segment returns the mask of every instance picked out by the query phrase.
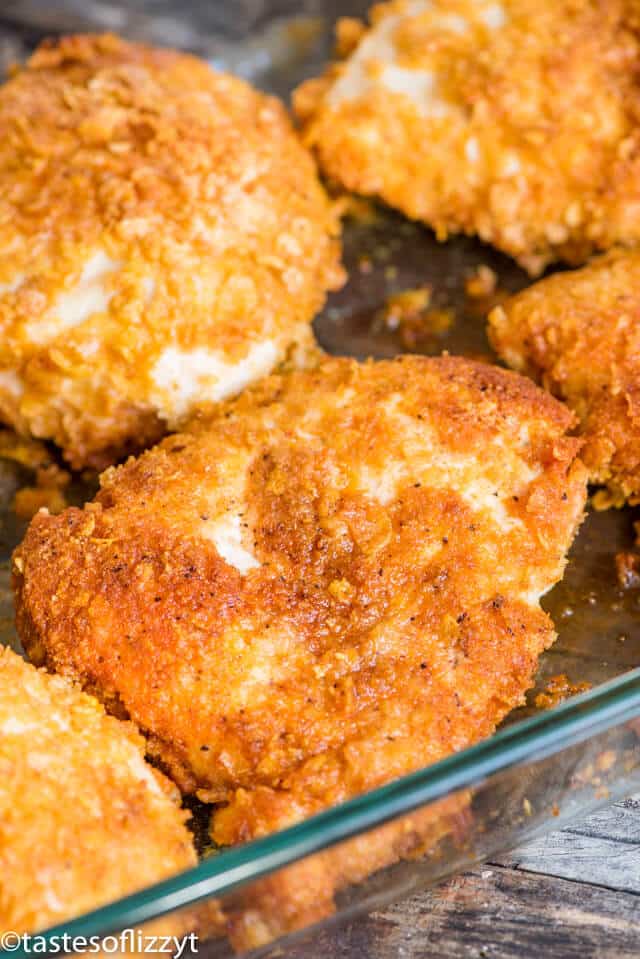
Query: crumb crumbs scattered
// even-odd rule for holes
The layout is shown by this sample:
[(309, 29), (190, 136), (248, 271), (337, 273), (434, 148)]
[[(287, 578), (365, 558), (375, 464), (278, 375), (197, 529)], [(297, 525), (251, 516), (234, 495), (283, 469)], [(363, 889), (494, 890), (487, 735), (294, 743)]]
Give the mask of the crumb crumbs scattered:
[(544, 690), (536, 696), (534, 701), (537, 709), (545, 709), (552, 708), (572, 696), (586, 691), (591, 688), (591, 684), (587, 682), (582, 682), (575, 684), (571, 683), (565, 674), (560, 674), (550, 678)]
[(491, 268), (484, 264), (481, 264), (474, 273), (467, 277), (465, 284), (465, 291), (467, 296), (471, 298), (483, 298), (491, 296), (495, 293), (497, 286), (497, 275)]
[(621, 551), (615, 555), (615, 561), (616, 573), (619, 586), (624, 590), (640, 588), (640, 554), (632, 551)]
[(13, 508), (16, 514), (20, 519), (29, 520), (42, 508), (46, 508), (51, 514), (58, 514), (65, 510), (69, 504), (64, 493), (65, 488), (70, 484), (71, 475), (53, 463), (36, 471), (36, 485), (22, 487), (14, 495)]
[(465, 282), (465, 291), (466, 301), (465, 310), (470, 316), (485, 319), (491, 311), (500, 306), (511, 296), (510, 292), (499, 285), (498, 276), (493, 269), (482, 263), (475, 271), (467, 276)]
[(425, 286), (391, 294), (387, 298), (383, 310), (384, 318), (387, 326), (391, 329), (397, 329), (403, 321), (424, 313), (430, 305), (432, 294), (432, 288), (426, 284)]
[(621, 508), (625, 505), (626, 499), (625, 494), (620, 490), (614, 490), (608, 489), (600, 489), (595, 492), (591, 498), (590, 502), (593, 508), (597, 511), (603, 511), (612, 508)]
[(440, 336), (450, 329), (454, 321), (454, 312), (449, 309), (431, 307), (432, 289), (428, 284), (424, 286), (393, 293), (388, 296), (380, 312), (381, 319), (387, 329), (398, 332), (403, 346), (406, 350), (415, 350), (431, 338)]
[(19, 519), (28, 520), (44, 506), (52, 513), (61, 512), (69, 505), (63, 492), (70, 482), (71, 478), (70, 474), (56, 464), (52, 454), (44, 443), (38, 440), (21, 437), (10, 429), (0, 429), (0, 458), (13, 462), (35, 473), (35, 484), (24, 485), (15, 493), (12, 507)]

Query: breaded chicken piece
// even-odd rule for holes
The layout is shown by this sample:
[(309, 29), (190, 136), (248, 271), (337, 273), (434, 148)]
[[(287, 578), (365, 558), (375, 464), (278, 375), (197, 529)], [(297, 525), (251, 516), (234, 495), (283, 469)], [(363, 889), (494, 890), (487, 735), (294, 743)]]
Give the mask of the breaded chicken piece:
[(581, 270), (559, 273), (540, 281), (494, 309), (490, 314), (488, 334), (494, 348), (508, 365), (541, 381), (546, 388), (565, 401), (577, 413), (584, 442), (582, 455), (593, 483), (606, 485), (607, 489), (596, 494), (595, 504), (601, 506), (640, 502), (640, 252), (616, 251), (596, 259)]
[(516, 258), (532, 274), (557, 258), (580, 263), (590, 251), (640, 239), (640, 17), (634, 0), (395, 0), (372, 7), (370, 29), (354, 20), (343, 21), (338, 30), (338, 50), (345, 60), (299, 88), (294, 103), (307, 143), (315, 149), (324, 172), (347, 189), (378, 197), (412, 217), (427, 222), (442, 240), (452, 233), (476, 234)]
[[(42, 929), (97, 907), (195, 864), (196, 856), (191, 837), (184, 823), (187, 816), (176, 803), (175, 787), (145, 762), (143, 741), (132, 726), (106, 715), (101, 705), (66, 680), (35, 669), (6, 647), (0, 647), (0, 930), (27, 932)], [(179, 919), (163, 920), (164, 933), (179, 931)]]
[(112, 36), (78, 36), (45, 43), (0, 91), (0, 418), (23, 434), (56, 441), (73, 467), (109, 465), (129, 450), (152, 442), (182, 421), (199, 402), (225, 399), (272, 370), (294, 347), (312, 342), (310, 323), (329, 289), (340, 283), (336, 215), (317, 179), (312, 160), (295, 135), (282, 105), (233, 77), (212, 71), (205, 63), (187, 55), (129, 44)]
[[(580, 440), (566, 436), (573, 414), (529, 380), (494, 367), (458, 358), (409, 356), (376, 364), (329, 358), (318, 369), (273, 376), (238, 399), (215, 407), (211, 417), (102, 477), (102, 490), (92, 504), (54, 516), (39, 512), (13, 559), (18, 630), (31, 658), (79, 679), (115, 712), (132, 717), (151, 737), (151, 748), (185, 790), (225, 805), (213, 819), (213, 837), (221, 844), (237, 843), (279, 828), (465, 747), (490, 733), (532, 683), (539, 654), (554, 640), (553, 625), (537, 601), (559, 578), (585, 502), (585, 469), (576, 457)], [(364, 844), (352, 864), (331, 869), (329, 890), (380, 861), (379, 851), (367, 861)], [(322, 898), (309, 887), (308, 907)]]

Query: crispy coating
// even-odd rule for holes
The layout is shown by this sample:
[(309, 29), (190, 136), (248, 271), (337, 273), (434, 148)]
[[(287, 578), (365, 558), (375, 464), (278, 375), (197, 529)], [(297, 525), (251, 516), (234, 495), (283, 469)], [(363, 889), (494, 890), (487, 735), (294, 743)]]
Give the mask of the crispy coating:
[(457, 232), (475, 234), (510, 254), (533, 274), (555, 259), (582, 262), (590, 251), (640, 239), (640, 41), (638, 0), (395, 0), (372, 7), (369, 30), (349, 20), (338, 30), (339, 52), (347, 58), (297, 90), (294, 103), (307, 143), (314, 148), (326, 174), (348, 189), (379, 198), (433, 227), (440, 239)]
[[(197, 860), (185, 816), (176, 802), (176, 787), (145, 762), (143, 741), (133, 726), (106, 715), (102, 706), (62, 677), (51, 676), (30, 666), (8, 648), (0, 647), (0, 929), (24, 932), (38, 930), (95, 908), (193, 865)], [(173, 924), (164, 921), (165, 935)]]
[(213, 72), (205, 63), (187, 55), (130, 44), (110, 35), (69, 37), (44, 44), (0, 90), (0, 416), (22, 433), (55, 440), (74, 467), (108, 465), (128, 450), (151, 443), (183, 419), (202, 399), (217, 400), (238, 392), (248, 383), (270, 372), (294, 346), (311, 340), (310, 324), (328, 289), (340, 283), (336, 216), (318, 181), (311, 158), (298, 141), (282, 105), (231, 76)]
[[(533, 681), (538, 656), (555, 638), (552, 624), (537, 602), (558, 579), (585, 500), (585, 469), (575, 457), (581, 441), (565, 435), (574, 420), (568, 410), (525, 378), (461, 358), (408, 357), (364, 365), (348, 359), (328, 359), (316, 370), (273, 376), (235, 401), (218, 405), (209, 418), (105, 475), (96, 502), (57, 516), (38, 513), (14, 559), (18, 630), (32, 659), (80, 679), (115, 711), (129, 715), (151, 735), (152, 748), (184, 790), (198, 790), (201, 797), (225, 804), (213, 819), (213, 837), (221, 844), (237, 843), (284, 826), (450, 753), (490, 733)], [(374, 857), (325, 871), (325, 903), (335, 886), (381, 861)]]
[(640, 501), (640, 252), (615, 251), (595, 260), (581, 270), (559, 273), (540, 281), (494, 309), (489, 316), (489, 336), (495, 349), (508, 365), (540, 380), (545, 387), (568, 403), (578, 416), (585, 443), (582, 454), (592, 482), (606, 485), (607, 493), (598, 494), (597, 504), (622, 506), (626, 499), (633, 504)]

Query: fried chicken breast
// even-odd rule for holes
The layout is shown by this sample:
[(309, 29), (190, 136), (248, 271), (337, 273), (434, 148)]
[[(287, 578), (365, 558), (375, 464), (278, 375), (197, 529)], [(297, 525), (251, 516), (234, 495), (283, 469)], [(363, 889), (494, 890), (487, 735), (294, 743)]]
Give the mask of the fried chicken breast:
[(13, 560), (19, 634), (32, 660), (78, 678), (115, 712), (128, 715), (152, 736), (154, 748), (184, 790), (198, 790), (210, 800), (233, 803), (236, 789), (284, 789), (301, 815), (450, 753), (491, 730), (506, 711), (521, 700), (541, 651), (553, 640), (553, 626), (537, 603), (559, 578), (585, 499), (585, 469), (575, 457), (581, 441), (565, 435), (573, 414), (525, 378), (461, 358), (408, 357), (363, 365), (349, 359), (328, 359), (317, 370), (273, 376), (238, 400), (216, 406), (211, 417), (104, 476), (96, 501), (56, 516), (37, 514)]
[(489, 337), (496, 351), (508, 365), (541, 381), (544, 386), (567, 403), (577, 413), (584, 442), (582, 455), (593, 483), (606, 485), (607, 489), (596, 494), (595, 503), (601, 506), (640, 502), (640, 252), (616, 251), (596, 259), (580, 270), (559, 273), (540, 281), (494, 309), (489, 316)]
[[(533, 682), (538, 656), (554, 639), (553, 626), (538, 600), (559, 578), (585, 502), (585, 469), (576, 456), (581, 441), (565, 434), (574, 421), (571, 412), (526, 378), (463, 358), (410, 356), (378, 363), (329, 358), (316, 369), (273, 376), (138, 458), (105, 473), (95, 502), (56, 516), (38, 513), (13, 559), (18, 631), (32, 659), (79, 679), (116, 713), (130, 716), (149, 734), (151, 750), (185, 790), (222, 805), (213, 818), (212, 835), (223, 846), (271, 832), (451, 753), (489, 734)], [(237, 943), (254, 945), (326, 908), (334, 889), (391, 859), (416, 830), (404, 826), (374, 843), (357, 842), (346, 857), (314, 861), (266, 882), (235, 919)], [(444, 828), (430, 822), (417, 829), (417, 836)]]
[(397, 0), (372, 7), (370, 27), (345, 19), (338, 30), (338, 50), (343, 59), (320, 78), (306, 82), (297, 92), (294, 103), (307, 143), (315, 149), (324, 172), (348, 190), (375, 196), (433, 227), (440, 239), (459, 232), (475, 234), (511, 255), (534, 275), (556, 258), (581, 263), (589, 252), (640, 239), (640, 22), (636, 0)]
[(282, 105), (231, 76), (215, 72), (192, 56), (130, 44), (111, 36), (77, 36), (43, 44), (0, 90), (0, 418), (23, 434), (56, 441), (73, 467), (105, 467), (128, 451), (147, 445), (181, 422), (202, 400), (215, 401), (240, 392), (247, 384), (270, 372), (294, 347), (311, 341), (310, 324), (327, 291), (340, 283), (336, 216), (318, 181), (311, 158), (298, 141)]
[[(6, 647), (0, 647), (0, 930), (27, 932), (42, 929), (107, 903), (195, 864), (196, 856), (191, 837), (185, 825), (186, 815), (176, 802), (175, 787), (145, 762), (143, 741), (133, 727), (105, 714), (103, 706), (65, 680), (35, 669)], [(179, 920), (162, 920), (165, 934), (179, 926)]]

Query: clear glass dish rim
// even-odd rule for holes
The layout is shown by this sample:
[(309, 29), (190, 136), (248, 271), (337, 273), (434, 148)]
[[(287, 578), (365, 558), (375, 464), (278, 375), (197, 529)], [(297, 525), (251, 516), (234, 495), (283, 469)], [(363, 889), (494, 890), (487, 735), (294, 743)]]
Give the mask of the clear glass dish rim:
[[(168, 879), (39, 933), (47, 941), (66, 936), (102, 936), (121, 928), (135, 927), (173, 911), (215, 897), (222, 896), (294, 862), (379, 826), (461, 789), (477, 785), (493, 775), (517, 765), (547, 757), (588, 739), (606, 730), (640, 716), (640, 666), (541, 713), (512, 724), (479, 743), (283, 830), (206, 858), (197, 865)], [(22, 950), (12, 950), (13, 957), (30, 954)]]

